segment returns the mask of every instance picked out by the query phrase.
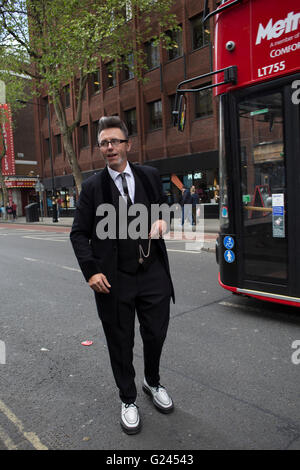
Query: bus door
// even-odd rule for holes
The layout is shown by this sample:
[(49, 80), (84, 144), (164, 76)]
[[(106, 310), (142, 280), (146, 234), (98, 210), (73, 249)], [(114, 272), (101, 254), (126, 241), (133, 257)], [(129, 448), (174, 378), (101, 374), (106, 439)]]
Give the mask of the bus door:
[[(240, 184), (240, 190), (238, 194), (241, 220), (240, 226), (241, 254), (240, 275), (244, 288), (258, 290), (263, 289), (273, 293), (293, 295), (295, 289), (295, 273), (296, 269), (294, 248), (293, 244), (296, 234), (290, 232), (293, 222), (297, 217), (297, 206), (294, 202), (296, 197), (295, 188), (298, 184), (296, 178), (299, 173), (299, 161), (295, 164), (293, 138), (291, 134), (290, 124), (293, 105), (288, 102), (290, 95), (288, 91), (292, 84), (270, 89), (264, 87), (264, 92), (256, 92), (249, 94), (242, 93), (237, 102), (237, 108), (239, 133), (238, 144)], [(297, 237), (300, 241), (300, 232)]]

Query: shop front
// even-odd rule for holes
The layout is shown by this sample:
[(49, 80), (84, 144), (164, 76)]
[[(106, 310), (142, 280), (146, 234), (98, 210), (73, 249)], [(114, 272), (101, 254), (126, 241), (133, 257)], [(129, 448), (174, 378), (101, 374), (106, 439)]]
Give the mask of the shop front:
[(53, 197), (56, 204), (58, 213), (58, 217), (73, 217), (76, 205), (77, 196), (76, 195), (76, 189), (74, 183), (74, 179), (72, 175), (66, 175), (62, 176), (55, 176), (52, 181), (52, 178), (44, 178), (43, 183), (45, 190), (45, 202), (47, 214), (48, 217), (52, 217), (53, 203)]
[(148, 162), (149, 165), (154, 166), (159, 170), (161, 177), (164, 192), (168, 199), (168, 203), (172, 204), (180, 201), (183, 186), (188, 189), (194, 186), (195, 190), (199, 197), (199, 203), (212, 206), (206, 211), (215, 213), (217, 218), (218, 210), (219, 191), (218, 168), (218, 151), (213, 151), (204, 153), (171, 158)]
[[(5, 185), (7, 189), (9, 202), (10, 205), (15, 203), (17, 207), (16, 215), (20, 217), (25, 215), (25, 206), (33, 202), (39, 202), (35, 187), (38, 178), (30, 177), (7, 176), (5, 179)], [(4, 204), (2, 191), (0, 191), (0, 206)]]
[[(74, 217), (78, 196), (73, 175), (69, 174), (70, 175), (56, 176), (53, 178), (44, 178), (43, 183), (45, 190), (45, 204), (47, 211), (47, 216), (52, 218), (53, 198), (56, 204), (58, 213), (58, 217)], [(83, 180), (84, 180), (101, 170), (94, 170), (82, 173)]]

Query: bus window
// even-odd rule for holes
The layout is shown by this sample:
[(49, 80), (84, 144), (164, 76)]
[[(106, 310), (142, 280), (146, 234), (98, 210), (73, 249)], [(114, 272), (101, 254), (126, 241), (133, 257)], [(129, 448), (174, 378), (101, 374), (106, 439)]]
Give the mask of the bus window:
[[(286, 194), (286, 181), (285, 162), (282, 93), (274, 93), (266, 96), (252, 96), (239, 103), (240, 148), (241, 166), (241, 187), (243, 214), (244, 259), (244, 272), (248, 279), (260, 277), (262, 281), (269, 278), (283, 280), (287, 278), (287, 233), (285, 208), (287, 207)], [(282, 199), (282, 217), (274, 219), (273, 208), (276, 193)]]
[(219, 114), (219, 178), (220, 182), (219, 189), (219, 214), (220, 226), (223, 231), (229, 227), (228, 199), (227, 173), (226, 169), (225, 152), (225, 139), (224, 120), (223, 116), (224, 110), (224, 97), (220, 97)]

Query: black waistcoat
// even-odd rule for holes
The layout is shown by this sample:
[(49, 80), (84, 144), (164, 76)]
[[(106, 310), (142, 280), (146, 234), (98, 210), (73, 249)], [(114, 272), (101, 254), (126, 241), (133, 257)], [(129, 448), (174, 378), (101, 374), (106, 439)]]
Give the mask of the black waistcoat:
[[(148, 255), (149, 239), (139, 239), (135, 240), (128, 237), (125, 239), (117, 239), (118, 255), (118, 270), (130, 273), (136, 273), (139, 268), (143, 269), (147, 269), (149, 265), (153, 262), (157, 255), (156, 240), (151, 240), (150, 254), (149, 257), (145, 257), (141, 254), (139, 246), (142, 247), (144, 254)], [(135, 174), (134, 176), (135, 180), (135, 198), (134, 203), (142, 204), (147, 207), (148, 213), (148, 218), (147, 235), (150, 230), (151, 208), (149, 200), (139, 177)], [(117, 217), (117, 234), (119, 234), (119, 199), (121, 195), (113, 180), (111, 180), (111, 187), (114, 205), (115, 205)], [(133, 217), (127, 216), (127, 227), (133, 219)], [(138, 263), (141, 256), (143, 259), (143, 264)], [(127, 204), (126, 203), (121, 198), (121, 203)]]

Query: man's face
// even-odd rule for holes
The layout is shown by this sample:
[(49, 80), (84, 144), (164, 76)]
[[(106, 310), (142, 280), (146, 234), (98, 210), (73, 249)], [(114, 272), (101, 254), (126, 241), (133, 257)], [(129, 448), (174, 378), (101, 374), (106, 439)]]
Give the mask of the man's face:
[(127, 164), (127, 153), (131, 148), (131, 142), (124, 142), (117, 145), (113, 147), (111, 143), (108, 146), (102, 147), (100, 143), (104, 141), (110, 141), (113, 139), (125, 140), (126, 138), (122, 130), (118, 128), (109, 128), (101, 131), (98, 137), (100, 149), (101, 154), (105, 161), (108, 166), (114, 170), (120, 172), (124, 171)]

